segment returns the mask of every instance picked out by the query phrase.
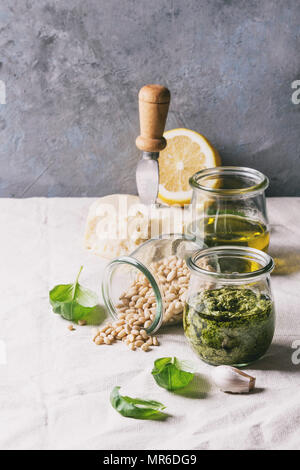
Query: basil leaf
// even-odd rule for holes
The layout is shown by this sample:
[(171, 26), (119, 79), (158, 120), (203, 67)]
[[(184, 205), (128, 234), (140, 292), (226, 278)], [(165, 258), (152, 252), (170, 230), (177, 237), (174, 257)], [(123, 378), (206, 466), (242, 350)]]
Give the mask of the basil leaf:
[(110, 397), (110, 401), (112, 405), (122, 416), (137, 419), (161, 420), (169, 416), (161, 411), (165, 409), (165, 407), (162, 403), (152, 400), (144, 400), (137, 398), (133, 398), (126, 396), (121, 396), (119, 393), (120, 387), (116, 386), (112, 391)]
[(154, 362), (154, 367), (152, 371), (152, 375), (159, 386), (164, 388), (170, 391), (173, 391), (184, 387), (188, 385), (194, 377), (194, 373), (184, 370), (185, 366), (185, 363), (180, 361), (176, 358), (165, 357), (158, 359)]
[(78, 280), (83, 268), (82, 265), (74, 283), (75, 284), (59, 285), (55, 286), (49, 293), (49, 299), (54, 313), (60, 314), (64, 318), (68, 320), (77, 322), (80, 320), (84, 320), (88, 322), (89, 319), (94, 312), (97, 306), (97, 296), (94, 292), (79, 285)]

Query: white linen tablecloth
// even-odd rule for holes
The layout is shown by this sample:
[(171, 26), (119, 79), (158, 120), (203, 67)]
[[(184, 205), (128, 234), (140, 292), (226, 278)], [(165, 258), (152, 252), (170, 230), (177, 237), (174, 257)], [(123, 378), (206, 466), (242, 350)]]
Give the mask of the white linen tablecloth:
[[(211, 368), (195, 356), (186, 343), (181, 329), (172, 327), (160, 335), (161, 346), (147, 353), (130, 351), (122, 343), (111, 346), (96, 346), (92, 341), (91, 327), (78, 327), (72, 332), (67, 329), (68, 323), (52, 313), (48, 298), (49, 289), (57, 284), (73, 282), (80, 265), (84, 265), (80, 283), (99, 292), (105, 261), (86, 252), (83, 248), (83, 235), (86, 216), (93, 199), (81, 198), (35, 198), (26, 200), (0, 199), (1, 254), (0, 401), (0, 448), (7, 449), (300, 449), (300, 365), (292, 363), (293, 342), (300, 339), (300, 198), (274, 198), (267, 201), (272, 230), (270, 254), (275, 257), (277, 268), (272, 277), (272, 285), (277, 309), (277, 324), (274, 342), (266, 356), (247, 370), (258, 378), (256, 392), (248, 395), (232, 395), (222, 393), (211, 384), (210, 375)], [(150, 373), (156, 357), (175, 355), (182, 359), (192, 359), (197, 366), (197, 386), (186, 396), (170, 393), (156, 385)], [(135, 420), (122, 417), (110, 406), (109, 395), (115, 385), (122, 386), (121, 392), (133, 396), (158, 400), (165, 404), (170, 417), (164, 422)]]

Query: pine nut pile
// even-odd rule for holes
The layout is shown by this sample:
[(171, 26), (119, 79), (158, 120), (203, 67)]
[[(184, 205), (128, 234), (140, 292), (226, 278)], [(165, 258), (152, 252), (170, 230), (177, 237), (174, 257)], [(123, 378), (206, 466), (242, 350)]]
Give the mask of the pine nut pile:
[[(119, 314), (119, 320), (110, 322), (96, 332), (93, 341), (98, 345), (104, 344), (110, 345), (119, 340), (123, 342), (132, 350), (139, 348), (144, 351), (148, 351), (150, 347), (159, 345), (157, 337), (148, 335), (146, 329), (150, 327), (155, 317), (156, 309), (156, 299), (152, 288), (146, 277), (140, 272), (135, 280), (127, 291), (121, 294), (120, 301), (116, 306)], [(181, 320), (190, 276), (185, 261), (173, 255), (151, 264), (149, 268), (159, 281), (165, 307), (163, 320), (163, 324), (168, 324), (175, 323)]]

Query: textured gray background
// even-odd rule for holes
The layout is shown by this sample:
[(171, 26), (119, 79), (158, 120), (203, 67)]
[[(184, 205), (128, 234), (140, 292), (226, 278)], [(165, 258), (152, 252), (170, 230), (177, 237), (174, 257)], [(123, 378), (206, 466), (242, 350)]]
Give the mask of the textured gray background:
[(300, 2), (296, 0), (269, 1), (230, 0), (122, 0), (0, 0), (0, 79), (6, 82), (8, 104), (0, 106), (0, 196), (17, 197), (42, 196), (88, 196), (103, 195), (113, 192), (135, 192), (135, 169), (139, 154), (134, 144), (138, 131), (137, 92), (143, 84), (151, 82), (166, 84), (173, 93), (167, 128), (186, 127), (202, 132), (220, 151), (224, 164), (246, 165), (260, 169), (271, 178), (270, 195), (300, 195), (300, 105), (291, 104), (291, 82), (300, 78), (299, 54), (300, 46)]

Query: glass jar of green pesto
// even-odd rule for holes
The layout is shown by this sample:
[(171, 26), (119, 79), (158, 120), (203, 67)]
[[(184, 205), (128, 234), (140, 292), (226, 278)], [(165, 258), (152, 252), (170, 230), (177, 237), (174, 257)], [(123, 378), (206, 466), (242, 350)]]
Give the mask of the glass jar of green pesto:
[(267, 351), (272, 341), (275, 328), (275, 313), (270, 284), (270, 274), (274, 268), (273, 259), (267, 254), (254, 248), (227, 246), (223, 246), (198, 251), (186, 261), (191, 274), (188, 294), (184, 311), (184, 329), (186, 338), (194, 350), (204, 361), (213, 365), (232, 365), (238, 367), (243, 367), (261, 358)]

